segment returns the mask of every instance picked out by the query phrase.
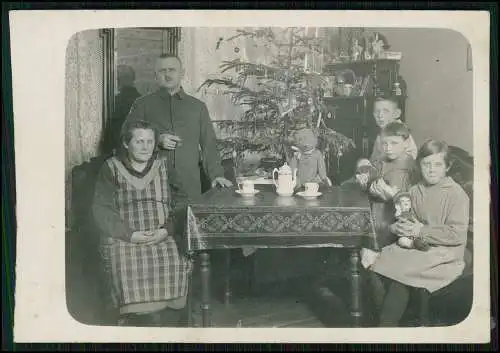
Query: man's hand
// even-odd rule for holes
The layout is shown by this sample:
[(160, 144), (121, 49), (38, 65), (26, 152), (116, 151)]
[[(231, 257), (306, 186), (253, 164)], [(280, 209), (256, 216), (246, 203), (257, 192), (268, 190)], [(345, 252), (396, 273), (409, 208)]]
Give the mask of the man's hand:
[(223, 188), (233, 186), (233, 183), (223, 177), (216, 177), (212, 182), (212, 188), (219, 186)]
[(159, 143), (162, 148), (169, 150), (175, 150), (177, 146), (179, 146), (182, 140), (179, 136), (174, 135), (166, 133), (160, 135), (160, 139)]

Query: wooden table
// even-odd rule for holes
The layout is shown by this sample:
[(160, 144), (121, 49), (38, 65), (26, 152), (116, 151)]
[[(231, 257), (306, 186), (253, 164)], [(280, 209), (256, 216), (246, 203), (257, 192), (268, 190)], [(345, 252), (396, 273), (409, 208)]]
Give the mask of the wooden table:
[[(313, 200), (306, 200), (298, 196), (288, 197), (279, 197), (273, 190), (273, 186), (259, 186), (260, 192), (251, 198), (243, 197), (235, 193), (235, 188), (221, 189), (212, 189), (187, 206), (186, 234), (187, 250), (191, 253), (200, 253), (201, 286), (203, 327), (211, 327), (210, 314), (210, 259), (209, 250), (218, 249), (231, 249), (249, 246), (260, 248), (306, 248), (329, 247), (345, 248), (350, 250), (351, 300), (351, 314), (353, 326), (359, 327), (362, 319), (361, 296), (360, 259), (359, 252), (365, 241), (374, 238), (368, 197), (358, 188), (351, 186), (329, 188), (322, 191), (323, 195)], [(226, 291), (228, 301), (230, 291)]]

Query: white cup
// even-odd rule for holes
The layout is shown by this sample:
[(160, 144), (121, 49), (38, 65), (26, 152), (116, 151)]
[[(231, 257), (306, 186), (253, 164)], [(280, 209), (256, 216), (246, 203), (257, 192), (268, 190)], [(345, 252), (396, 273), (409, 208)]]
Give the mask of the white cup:
[(239, 189), (240, 187), (241, 192), (246, 194), (249, 193), (253, 193), (254, 191), (254, 185), (252, 181), (250, 180), (243, 180), (242, 182), (238, 183)]
[(319, 188), (319, 184), (314, 182), (308, 182), (304, 184), (305, 188), (305, 194), (315, 194), (318, 192)]

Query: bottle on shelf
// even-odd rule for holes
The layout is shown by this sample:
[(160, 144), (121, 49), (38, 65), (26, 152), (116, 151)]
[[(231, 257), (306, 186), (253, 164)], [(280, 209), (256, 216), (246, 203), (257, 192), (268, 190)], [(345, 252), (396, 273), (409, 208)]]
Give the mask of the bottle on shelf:
[(393, 94), (397, 96), (401, 96), (402, 95), (402, 91), (400, 85), (400, 83), (399, 82), (395, 82), (393, 86)]

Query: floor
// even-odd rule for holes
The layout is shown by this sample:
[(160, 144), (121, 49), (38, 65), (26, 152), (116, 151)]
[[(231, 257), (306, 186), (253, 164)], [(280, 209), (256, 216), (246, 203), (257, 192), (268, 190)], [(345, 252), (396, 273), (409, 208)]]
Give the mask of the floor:
[[(214, 258), (212, 270), (212, 317), (213, 327), (325, 327), (324, 323), (319, 320), (304, 296), (297, 288), (302, 281), (288, 282), (290, 283), (281, 282), (256, 288), (251, 294), (247, 293), (247, 282), (236, 277), (232, 284), (233, 295), (229, 307), (223, 304), (224, 283), (223, 276), (218, 275), (222, 270), (222, 262)], [(99, 282), (91, 273), (95, 268), (87, 266), (93, 261), (80, 261), (74, 256), (67, 269), (67, 304), (70, 314), (79, 322), (92, 325), (112, 325), (114, 318), (108, 315), (101, 297)], [(195, 270), (193, 281), (193, 295), (192, 313), (193, 327), (201, 326), (201, 317), (200, 300), (196, 294), (200, 294), (198, 274)]]
[[(322, 277), (320, 276), (297, 278), (254, 284), (250, 291), (248, 272), (244, 265), (245, 261), (235, 262), (232, 273), (232, 286), (233, 294), (230, 306), (223, 305), (224, 281), (224, 256), (214, 256), (212, 263), (212, 323), (216, 327), (348, 327), (350, 323), (349, 311), (350, 287), (345, 267), (339, 267), (334, 271), (328, 271), (338, 275)], [(83, 258), (80, 252), (68, 252), (67, 283), (67, 304), (70, 314), (80, 322), (91, 325), (112, 325), (114, 321), (107, 313), (101, 297), (99, 282), (93, 274), (95, 270), (95, 258)], [(460, 322), (467, 314), (467, 308), (462, 305), (472, 294), (465, 283), (457, 284), (451, 292), (434, 300), (432, 313), (439, 317), (439, 321), (448, 325)], [(201, 320), (199, 294), (199, 276), (195, 270), (193, 277), (192, 293), (194, 293), (192, 315), (194, 326), (200, 326)], [(373, 326), (376, 322), (376, 318), (372, 310), (369, 291), (365, 288), (362, 304), (364, 311), (364, 326)], [(405, 325), (415, 326), (415, 311), (410, 309), (405, 318)], [(341, 266), (349, 261), (342, 261), (335, 266)], [(454, 291), (460, 295), (453, 295)], [(459, 293), (466, 293), (465, 297)]]

